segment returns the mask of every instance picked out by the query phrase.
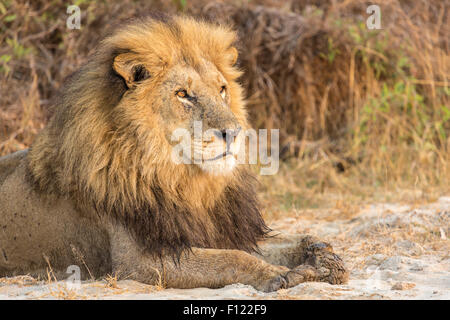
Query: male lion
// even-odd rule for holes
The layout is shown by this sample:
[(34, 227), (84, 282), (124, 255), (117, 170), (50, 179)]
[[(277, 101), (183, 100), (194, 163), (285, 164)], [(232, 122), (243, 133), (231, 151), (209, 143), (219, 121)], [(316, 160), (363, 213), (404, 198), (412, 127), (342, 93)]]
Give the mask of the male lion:
[[(293, 286), (305, 281), (324, 281), (335, 284), (346, 282), (348, 275), (340, 258), (333, 253), (330, 246), (310, 236), (271, 236), (261, 216), (255, 192), (254, 179), (245, 166), (236, 166), (234, 145), (244, 129), (248, 128), (242, 90), (236, 80), (241, 74), (236, 68), (237, 51), (233, 46), (236, 36), (228, 27), (212, 25), (184, 17), (142, 19), (123, 27), (104, 40), (86, 65), (68, 79), (55, 102), (55, 112), (47, 127), (39, 134), (31, 148), (0, 158), (0, 277), (22, 274), (42, 275), (49, 265), (61, 279), (70, 264), (82, 267), (82, 277), (98, 277), (112, 272), (150, 285), (162, 280), (167, 287), (185, 288), (202, 287), (216, 288), (235, 283), (249, 284), (259, 290), (270, 291)], [(201, 122), (203, 129), (216, 129), (215, 136), (199, 145), (203, 161), (194, 164), (176, 163), (171, 156), (174, 145), (172, 133), (181, 127), (193, 136), (194, 122)], [(226, 144), (226, 152), (215, 153)]]

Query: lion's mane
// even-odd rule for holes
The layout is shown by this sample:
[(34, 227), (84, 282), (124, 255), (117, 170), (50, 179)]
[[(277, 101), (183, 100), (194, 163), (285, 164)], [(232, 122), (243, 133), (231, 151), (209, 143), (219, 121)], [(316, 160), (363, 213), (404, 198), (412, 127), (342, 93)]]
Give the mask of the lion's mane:
[(123, 123), (121, 114), (114, 109), (128, 88), (122, 79), (111, 68), (115, 55), (125, 52), (135, 52), (167, 58), (163, 68), (169, 71), (175, 57), (195, 65), (199, 54), (205, 56), (216, 65), (230, 84), (231, 107), (240, 122), (246, 123), (242, 90), (236, 81), (241, 73), (230, 63), (229, 49), (235, 41), (235, 33), (225, 26), (214, 26), (188, 18), (175, 17), (166, 19), (142, 19), (120, 28), (102, 42), (96, 52), (80, 70), (68, 78), (55, 101), (53, 117), (32, 146), (28, 158), (29, 179), (40, 193), (54, 194), (71, 199), (80, 211), (95, 218), (109, 217), (124, 225), (144, 250), (152, 254), (179, 254), (184, 250), (192, 247), (237, 249), (251, 251), (257, 248), (256, 243), (264, 237), (268, 230), (261, 216), (255, 190), (256, 180), (246, 168), (238, 167), (231, 176), (223, 177), (212, 177), (193, 166), (175, 165), (170, 161), (170, 151), (158, 127), (157, 115), (152, 119), (154, 126), (151, 132), (137, 125)]

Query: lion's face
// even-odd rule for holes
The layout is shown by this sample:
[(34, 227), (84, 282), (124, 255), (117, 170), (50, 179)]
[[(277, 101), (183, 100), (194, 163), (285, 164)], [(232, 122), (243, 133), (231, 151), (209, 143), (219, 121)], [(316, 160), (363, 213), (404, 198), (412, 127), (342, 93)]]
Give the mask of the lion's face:
[(130, 53), (120, 54), (114, 58), (113, 68), (125, 81), (128, 88), (116, 110), (121, 115), (117, 117), (122, 122), (122, 126), (130, 125), (146, 131), (145, 136), (157, 136), (171, 149), (172, 161), (178, 164), (197, 166), (209, 173), (216, 175), (228, 174), (235, 168), (245, 125), (245, 113), (242, 106), (240, 86), (235, 82), (235, 76), (227, 76), (226, 67), (233, 71), (232, 67), (237, 57), (237, 50), (232, 47), (226, 47), (223, 54), (225, 61), (220, 65), (203, 52), (194, 51), (195, 57), (182, 56), (175, 50), (169, 58), (150, 51), (142, 54)]
[(211, 62), (204, 60), (197, 70), (188, 65), (179, 64), (170, 70), (162, 81), (158, 91), (162, 93), (162, 101), (157, 110), (161, 117), (161, 124), (168, 142), (175, 148), (174, 154), (187, 165), (197, 165), (204, 170), (213, 174), (229, 173), (235, 166), (242, 135), (242, 126), (231, 108), (231, 102), (230, 85), (222, 74)]

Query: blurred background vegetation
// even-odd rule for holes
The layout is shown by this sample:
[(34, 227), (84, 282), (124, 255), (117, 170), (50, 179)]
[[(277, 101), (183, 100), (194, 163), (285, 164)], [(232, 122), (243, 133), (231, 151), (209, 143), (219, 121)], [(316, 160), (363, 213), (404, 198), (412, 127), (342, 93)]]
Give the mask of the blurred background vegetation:
[[(383, 200), (428, 201), (450, 192), (450, 109), (449, 2), (437, 0), (395, 0), (380, 1), (382, 30), (369, 30), (366, 26), (368, 1), (289, 0), (285, 1), (265, 0), (227, 1), (179, 0), (72, 1), (0, 0), (0, 156), (28, 147), (50, 116), (49, 106), (64, 78), (77, 69), (87, 58), (101, 38), (119, 23), (132, 17), (144, 15), (154, 10), (194, 15), (214, 22), (231, 24), (239, 33), (240, 66), (245, 73), (241, 80), (246, 89), (251, 122), (255, 128), (279, 128), (282, 163), (279, 174), (261, 178), (262, 196), (269, 216), (307, 207), (333, 206), (347, 209), (361, 201)], [(81, 30), (69, 30), (66, 26), (68, 4), (78, 5), (81, 9)]]

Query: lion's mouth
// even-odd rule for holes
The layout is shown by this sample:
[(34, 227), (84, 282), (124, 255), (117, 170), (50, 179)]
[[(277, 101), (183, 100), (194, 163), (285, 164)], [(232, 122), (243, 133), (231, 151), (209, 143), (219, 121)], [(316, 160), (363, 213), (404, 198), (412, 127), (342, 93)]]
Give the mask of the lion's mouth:
[(225, 156), (233, 155), (233, 153), (229, 151), (225, 151), (227, 152), (224, 152), (215, 157), (207, 159), (204, 159), (202, 160), (206, 162), (218, 160), (227, 157)]

